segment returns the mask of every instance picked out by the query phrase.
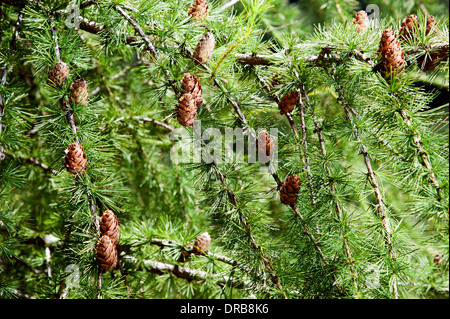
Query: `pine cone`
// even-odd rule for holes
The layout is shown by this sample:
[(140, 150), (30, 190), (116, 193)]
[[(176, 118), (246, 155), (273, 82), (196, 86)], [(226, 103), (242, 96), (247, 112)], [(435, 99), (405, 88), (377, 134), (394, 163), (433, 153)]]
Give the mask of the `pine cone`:
[(401, 26), (399, 32), (400, 36), (404, 39), (410, 38), (414, 36), (415, 34), (420, 32), (420, 28), (418, 18), (415, 14), (411, 14), (406, 18), (404, 20), (401, 24)]
[(118, 261), (118, 257), (117, 248), (109, 237), (103, 234), (98, 241), (96, 248), (96, 255), (97, 261), (105, 272), (107, 272), (115, 268)]
[(426, 29), (426, 34), (427, 36), (430, 32), (434, 31), (434, 28), (436, 24), (435, 19), (436, 18), (428, 14), (427, 18)]
[(202, 63), (206, 63), (210, 58), (214, 49), (215, 43), (215, 39), (213, 34), (209, 32), (208, 32), (200, 39), (196, 46), (193, 55), (195, 65), (196, 64)]
[(116, 216), (112, 210), (105, 210), (100, 220), (100, 228), (101, 234), (109, 237), (115, 246), (116, 245), (117, 245), (119, 241), (119, 226), (118, 221)]
[(429, 72), (435, 70), (438, 65), (439, 65), (444, 58), (448, 59), (448, 51), (445, 51), (441, 52), (428, 54), (425, 54), (419, 57), (417, 60), (418, 65), (421, 70), (425, 72)]
[(189, 11), (189, 15), (191, 15), (193, 20), (195, 21), (202, 22), (206, 20), (208, 16), (208, 9), (209, 7), (206, 0), (195, 0), (195, 1), (192, 7)]
[(442, 258), (443, 258), (443, 254), (439, 254), (435, 255), (435, 256), (433, 260), (435, 264), (439, 264)]
[(384, 30), (381, 38), (378, 51), (380, 59), (380, 69), (383, 76), (388, 78), (392, 74), (400, 74), (403, 70), (406, 64), (404, 53), (401, 48), (397, 36), (393, 30), (389, 29)]
[(87, 106), (89, 94), (88, 84), (85, 80), (81, 78), (73, 82), (70, 88), (70, 97), (74, 105), (79, 104), (83, 106)]
[(80, 144), (75, 142), (70, 145), (65, 151), (65, 165), (68, 172), (75, 175), (84, 173), (85, 168), (87, 163), (86, 154), (83, 148)]
[(364, 11), (362, 10), (357, 12), (353, 20), (353, 24), (356, 24), (356, 27), (358, 32), (362, 32), (367, 29), (367, 28), (369, 25), (369, 21), (367, 13)]
[(194, 242), (192, 252), (197, 255), (201, 255), (206, 253), (209, 249), (211, 241), (211, 236), (206, 232), (199, 235)]
[(67, 78), (69, 73), (68, 66), (65, 62), (59, 62), (55, 64), (55, 65), (49, 72), (47, 78), (47, 84), (55, 88), (62, 86), (64, 82)]
[(191, 126), (192, 126), (196, 118), (197, 112), (196, 100), (195, 99), (192, 95), (191, 93), (184, 93), (180, 99), (179, 98), (178, 112), (177, 117), (180, 124), (186, 127)]
[(199, 84), (200, 81), (194, 74), (190, 73), (185, 73), (182, 79), (181, 83), (182, 87), (185, 92), (186, 93), (190, 93), (194, 99), (197, 107), (203, 103), (202, 90), (200, 83)]
[(258, 152), (258, 155), (260, 159), (271, 156), (273, 152), (274, 145), (273, 141), (271, 137), (267, 132), (268, 131), (260, 131), (257, 137), (256, 144)]
[(182, 249), (181, 253), (178, 259), (176, 260), (179, 262), (184, 263), (188, 261), (190, 257), (191, 253), (192, 252), (189, 252), (184, 249)]
[(291, 205), (295, 203), (297, 199), (301, 184), (299, 177), (295, 174), (294, 175), (288, 176), (282, 185), (281, 189), (280, 190), (280, 199), (283, 204), (287, 205)]
[(293, 111), (299, 100), (299, 94), (298, 90), (294, 90), (294, 91), (287, 93), (282, 99), (279, 103), (278, 106), (282, 115), (285, 114), (289, 114)]

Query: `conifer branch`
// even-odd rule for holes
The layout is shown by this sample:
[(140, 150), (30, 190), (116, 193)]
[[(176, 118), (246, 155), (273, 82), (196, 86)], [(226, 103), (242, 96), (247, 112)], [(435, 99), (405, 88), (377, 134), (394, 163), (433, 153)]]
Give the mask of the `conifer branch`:
[[(440, 201), (442, 199), (441, 188), (437, 180), (432, 167), (428, 153), (423, 149), (422, 144), (423, 144), (420, 138), (414, 130), (413, 130), (410, 117), (405, 110), (406, 109), (400, 108), (399, 112), (403, 120), (412, 133), (413, 135), (413, 140), (415, 144), (417, 153), (422, 158), (422, 163), (427, 170), (429, 179), (432, 184), (435, 188)], [(393, 96), (394, 100), (398, 103), (399, 107), (401, 107), (400, 103), (396, 96)]]
[[(158, 53), (155, 47), (149, 37), (145, 33), (141, 27), (118, 5), (113, 8), (115, 8), (118, 13), (123, 16), (125, 20), (126, 20), (132, 25), (135, 30), (141, 37), (146, 45), (146, 50), (152, 55), (155, 60), (159, 59)], [(178, 96), (181, 95), (175, 83), (170, 74), (169, 70), (163, 68), (163, 72), (166, 78), (175, 94)]]
[(32, 164), (35, 166), (39, 167), (45, 171), (52, 174), (53, 175), (57, 175), (57, 171), (51, 168), (47, 165), (39, 161), (32, 157), (30, 158), (25, 158), (23, 157), (22, 159), (27, 162)]
[[(77, 129), (72, 111), (69, 110), (69, 107), (68, 102), (63, 96), (59, 101), (61, 109), (66, 117), (68, 123), (71, 129), (74, 134), (76, 139), (78, 139), (77, 134)], [(50, 18), (50, 25), (52, 37), (52, 39), (54, 43), (54, 50), (56, 62), (61, 62), (61, 57), (60, 48), (58, 42), (57, 28), (55, 22), (55, 17), (53, 14)]]
[[(273, 93), (269, 86), (265, 81), (265, 80), (260, 77), (257, 75), (258, 80), (265, 90), (270, 97), (278, 104), (280, 103), (280, 99), (274, 94)], [(291, 115), (292, 114), (285, 114), (285, 115), (294, 134), (294, 136), (297, 141), (299, 140), (299, 136), (296, 128), (295, 123)]]
[(126, 119), (130, 119), (129, 118), (133, 119), (137, 121), (141, 121), (141, 122), (153, 124), (153, 125), (162, 127), (171, 132), (176, 132), (176, 131), (175, 127), (172, 126), (156, 119), (143, 116), (133, 116), (128, 118), (122, 117), (121, 117), (115, 120), (114, 122), (120, 122), (124, 123)]
[(305, 162), (305, 166), (307, 174), (311, 197), (312, 204), (315, 205), (316, 203), (314, 192), (314, 188), (312, 182), (313, 177), (311, 172), (310, 165), (310, 157), (308, 152), (307, 135), (307, 128), (305, 120), (304, 106), (302, 98), (302, 95), (306, 94), (306, 93), (303, 87), (301, 90), (300, 88), (299, 100), (299, 104), (298, 102), (301, 121), (302, 134), (301, 145), (303, 145), (303, 150)]
[[(23, 11), (19, 11), (18, 18), (16, 24), (15, 23), (13, 34), (9, 46), (9, 56), (11, 57), (14, 51), (19, 34), (23, 18)], [(2, 121), (5, 113), (5, 105), (4, 94), (0, 91), (0, 136), (5, 128), (5, 126)], [(7, 81), (8, 68), (11, 66), (7, 62), (6, 65), (0, 69), (1, 70), (0, 85), (3, 91), (4, 86), (6, 85)], [(5, 156), (4, 149), (0, 143), (0, 164), (4, 160)]]
[[(333, 201), (334, 202), (337, 215), (339, 221), (342, 226), (342, 235), (347, 257), (347, 261), (349, 266), (352, 273), (352, 278), (356, 291), (358, 291), (357, 276), (356, 271), (353, 265), (354, 264), (354, 260), (349, 246), (344, 224), (344, 222), (341, 208), (336, 198), (334, 198)], [(323, 156), (325, 160), (324, 167), (325, 165), (325, 173), (330, 182), (330, 191), (332, 196), (335, 197), (336, 195), (336, 190), (335, 186), (328, 163), (327, 152), (322, 132), (322, 128), (319, 123), (315, 114), (313, 114), (313, 119), (315, 127), (314, 133), (315, 132), (317, 133), (321, 151)]]
[[(233, 288), (242, 289), (245, 287), (245, 283), (238, 280), (233, 279), (229, 277), (215, 274), (210, 274), (204, 271), (191, 269), (189, 268), (153, 260), (148, 260), (143, 260), (140, 264), (149, 272), (154, 273), (160, 275), (169, 274), (173, 275), (178, 278), (184, 279), (190, 281), (198, 281), (202, 282), (210, 279), (214, 280), (216, 284), (222, 287), (230, 284)], [(138, 260), (135, 257), (129, 256), (122, 257), (131, 261), (137, 264)]]
[[(225, 177), (220, 171), (217, 165), (214, 162), (214, 167), (219, 178), (227, 190), (228, 196), (232, 204), (238, 209), (240, 221), (243, 225), (251, 244), (259, 253), (265, 266), (269, 272), (272, 280), (281, 292), (284, 298), (287, 298), (284, 292), (278, 277), (273, 270), (270, 262), (262, 253), (261, 247), (256, 242), (251, 232), (250, 226), (240, 210), (238, 206), (237, 198), (231, 190), (226, 182)], [(115, 8), (133, 27), (139, 35), (143, 38), (148, 50), (153, 56), (156, 61), (159, 58), (155, 47), (139, 25), (120, 8), (117, 4)], [(241, 119), (247, 128), (247, 122), (237, 103), (232, 100), (228, 95), (227, 98), (228, 101), (239, 115), (240, 121)], [(168, 70), (163, 70), (176, 96), (180, 97), (180, 93), (174, 82), (171, 78)], [(213, 76), (213, 80), (214, 84), (223, 90), (222, 86), (215, 76)]]
[[(342, 90), (343, 86), (338, 83), (335, 76), (328, 71), (329, 76), (335, 81), (338, 94), (338, 100), (341, 104), (348, 120), (353, 127), (353, 129), (361, 148), (360, 153), (364, 156), (364, 161), (373, 191), (377, 201), (377, 208), (378, 212), (377, 215), (381, 220), (381, 224), (384, 229), (384, 236), (393, 270), (394, 275), (396, 275), (395, 265), (396, 259), (393, 247), (392, 240), (393, 234), (390, 228), (388, 217), (384, 207), (384, 200), (379, 187), (378, 183), (376, 179), (374, 170), (373, 170), (369, 155), (368, 150), (362, 139), (359, 126), (354, 121), (353, 116), (354, 116), (347, 105), (345, 96)], [(397, 285), (397, 280), (394, 276), (393, 284), (392, 282), (393, 288), (394, 298), (398, 300), (399, 296)]]

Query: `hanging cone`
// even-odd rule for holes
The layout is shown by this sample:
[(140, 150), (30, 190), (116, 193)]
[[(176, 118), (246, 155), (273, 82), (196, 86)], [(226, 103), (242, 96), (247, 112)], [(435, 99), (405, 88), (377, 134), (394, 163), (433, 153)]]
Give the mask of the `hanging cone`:
[(356, 27), (358, 32), (362, 32), (367, 29), (369, 25), (369, 21), (367, 13), (364, 11), (362, 10), (357, 12), (353, 20), (353, 24), (356, 24)]
[(209, 249), (211, 241), (211, 238), (207, 231), (204, 233), (200, 234), (196, 239), (193, 245), (193, 250), (192, 252), (197, 255), (201, 255), (206, 253)]
[(299, 177), (295, 174), (294, 175), (288, 176), (282, 186), (280, 190), (280, 199), (283, 204), (287, 205), (291, 205), (295, 203), (297, 199), (301, 184)]
[(213, 34), (209, 32), (208, 32), (200, 39), (195, 48), (193, 53), (194, 63), (197, 64), (202, 63), (206, 63), (210, 58), (214, 49), (215, 45), (215, 39)]
[(85, 80), (81, 78), (73, 82), (70, 88), (70, 97), (73, 104), (80, 104), (84, 106), (87, 106), (89, 94), (88, 84)]
[(109, 237), (115, 246), (116, 245), (117, 245), (119, 241), (119, 226), (118, 221), (116, 216), (112, 210), (106, 210), (103, 214), (100, 220), (100, 227), (101, 235), (105, 235)]
[(103, 270), (107, 272), (115, 268), (117, 264), (118, 258), (117, 248), (109, 237), (103, 234), (98, 241), (96, 248), (96, 257), (97, 261)]
[(297, 104), (299, 100), (299, 94), (298, 90), (294, 90), (294, 91), (287, 93), (282, 99), (279, 103), (278, 106), (282, 115), (285, 114), (291, 114)]
[(200, 81), (194, 74), (190, 73), (185, 73), (181, 81), (181, 83), (182, 87), (185, 92), (186, 93), (190, 93), (195, 101), (197, 107), (201, 105), (203, 103), (202, 90), (200, 83), (199, 84)]
[(380, 59), (380, 70), (383, 76), (389, 78), (391, 74), (400, 74), (403, 70), (406, 64), (404, 53), (401, 48), (399, 42), (395, 33), (392, 29), (388, 29), (383, 31), (378, 50), (378, 52)]
[(420, 28), (418, 18), (415, 14), (412, 14), (405, 18), (401, 25), (399, 32), (399, 35), (404, 39), (410, 38), (414, 36), (416, 34), (420, 32)]
[(258, 152), (258, 155), (260, 160), (271, 156), (273, 152), (274, 145), (273, 141), (271, 137), (267, 132), (268, 131), (260, 131), (257, 137), (256, 144)]
[(86, 154), (83, 148), (80, 144), (75, 142), (70, 145), (65, 151), (65, 165), (68, 172), (75, 175), (84, 173), (85, 168), (87, 163)]
[(68, 66), (65, 62), (59, 62), (55, 64), (55, 65), (49, 72), (47, 78), (47, 84), (52, 87), (56, 88), (62, 86), (64, 82), (67, 78), (69, 73)]
[(209, 7), (206, 0), (195, 0), (195, 1), (192, 7), (189, 11), (189, 15), (191, 15), (193, 20), (195, 21), (202, 22), (206, 20), (208, 16), (208, 9)]
[(192, 94), (188, 93), (184, 93), (180, 99), (179, 100), (178, 111), (177, 118), (179, 123), (185, 127), (192, 126), (196, 118), (197, 113), (197, 109), (196, 102)]

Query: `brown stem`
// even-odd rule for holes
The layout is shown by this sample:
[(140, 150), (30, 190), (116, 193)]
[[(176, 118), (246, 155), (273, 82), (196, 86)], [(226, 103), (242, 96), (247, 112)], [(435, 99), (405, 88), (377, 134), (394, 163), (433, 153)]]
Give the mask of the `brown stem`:
[[(345, 248), (347, 256), (347, 262), (349, 266), (352, 273), (353, 282), (355, 287), (356, 291), (358, 291), (357, 279), (357, 275), (354, 267), (353, 266), (354, 260), (352, 256), (345, 231), (343, 218), (341, 208), (336, 198), (334, 202), (339, 222), (342, 226), (342, 235)], [(335, 185), (333, 180), (331, 176), (330, 170), (328, 164), (327, 153), (323, 136), (322, 129), (319, 124), (317, 118), (315, 114), (313, 114), (313, 118), (315, 127), (315, 132), (317, 133), (322, 154), (325, 160), (325, 167), (326, 173), (325, 171), (326, 176), (330, 181), (330, 191), (333, 198), (336, 194)]]
[[(337, 84), (338, 97), (338, 101), (340, 101), (348, 120), (349, 120), (353, 127), (357, 140), (361, 147), (360, 154), (362, 154), (364, 158), (364, 162), (367, 169), (367, 173), (373, 189), (377, 202), (377, 207), (378, 211), (377, 216), (381, 219), (381, 223), (384, 229), (385, 235), (384, 233), (385, 242), (387, 246), (390, 259), (394, 270), (393, 269), (394, 274), (396, 273), (395, 268), (396, 257), (393, 249), (392, 240), (393, 234), (390, 228), (388, 217), (384, 207), (384, 200), (382, 195), (373, 169), (371, 163), (368, 151), (366, 146), (364, 143), (360, 134), (358, 125), (354, 122), (352, 113), (347, 105), (343, 91), (342, 90), (344, 86)], [(397, 286), (397, 281), (394, 277), (393, 286), (394, 298), (398, 300), (399, 296)], [(330, 76), (336, 83), (336, 79), (333, 75), (329, 73)]]
[[(419, 136), (414, 132), (413, 135), (413, 140), (416, 146), (416, 150), (422, 160), (422, 163), (427, 170), (429, 179), (435, 188), (440, 201), (442, 199), (441, 188), (437, 180), (432, 167), (428, 153), (424, 150), (422, 146), (422, 142)], [(404, 109), (400, 109), (399, 113), (407, 126), (412, 131), (411, 119)]]

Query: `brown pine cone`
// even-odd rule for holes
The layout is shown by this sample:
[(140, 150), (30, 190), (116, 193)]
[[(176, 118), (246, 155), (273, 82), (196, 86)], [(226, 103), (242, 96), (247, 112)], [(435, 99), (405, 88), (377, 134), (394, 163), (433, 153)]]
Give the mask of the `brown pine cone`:
[(291, 114), (297, 104), (299, 100), (299, 94), (298, 90), (294, 90), (294, 91), (287, 93), (282, 99), (279, 103), (278, 106), (282, 115), (285, 114)]
[(117, 264), (118, 260), (118, 256), (117, 249), (109, 236), (104, 235), (100, 237), (97, 243), (96, 250), (96, 257), (97, 261), (103, 270), (107, 272), (115, 268)]
[(106, 235), (110, 238), (114, 245), (117, 245), (119, 241), (119, 226), (118, 221), (116, 216), (112, 210), (105, 210), (100, 220), (100, 230), (102, 235)]
[(258, 155), (260, 159), (271, 156), (273, 152), (274, 144), (274, 143), (271, 137), (268, 133), (267, 131), (260, 131), (257, 137), (256, 144), (258, 152)]
[(427, 17), (426, 30), (426, 34), (427, 36), (430, 32), (434, 31), (434, 28), (436, 24), (435, 17), (433, 16), (429, 15)]
[(196, 118), (197, 112), (196, 100), (195, 99), (192, 95), (191, 93), (184, 93), (180, 99), (179, 100), (177, 115), (178, 122), (185, 127), (192, 126)]
[(390, 77), (391, 73), (396, 74), (400, 74), (403, 70), (406, 64), (404, 53), (401, 48), (399, 42), (395, 33), (392, 29), (388, 29), (383, 31), (378, 50), (378, 52), (380, 59), (380, 69), (383, 76), (387, 78)]
[(85, 80), (81, 78), (73, 82), (70, 88), (70, 97), (73, 104), (80, 104), (83, 106), (87, 106), (89, 94), (88, 84)]
[(282, 185), (281, 189), (280, 190), (280, 199), (283, 204), (287, 205), (291, 205), (295, 203), (297, 199), (301, 184), (299, 177), (295, 174), (294, 175), (288, 176)]
[(47, 84), (52, 87), (56, 88), (62, 86), (65, 80), (67, 79), (69, 71), (68, 66), (65, 62), (59, 62), (55, 64), (55, 65), (49, 72), (47, 78)]
[(206, 253), (209, 249), (211, 241), (211, 236), (206, 232), (199, 235), (194, 242), (192, 252), (197, 255), (201, 255)]
[(435, 264), (439, 264), (442, 258), (443, 258), (443, 254), (439, 254), (435, 255), (435, 256), (433, 260)]
[(86, 154), (83, 148), (79, 143), (75, 142), (70, 145), (65, 151), (65, 165), (68, 172), (75, 175), (84, 173), (85, 168), (87, 163)]
[(377, 51), (380, 56), (384, 55), (391, 46), (396, 45), (400, 45), (395, 32), (391, 29), (387, 29), (383, 31), (380, 41), (379, 46)]
[(448, 51), (445, 51), (441, 52), (428, 54), (425, 54), (419, 57), (417, 60), (418, 65), (421, 70), (425, 72), (429, 72), (435, 70), (438, 65), (439, 65), (444, 58), (448, 59)]
[(182, 87), (186, 94), (187, 93), (191, 93), (195, 101), (197, 107), (201, 105), (203, 103), (202, 90), (200, 83), (199, 84), (200, 81), (194, 74), (190, 73), (185, 73), (181, 81), (181, 83)]
[(197, 64), (202, 63), (206, 63), (210, 58), (214, 49), (215, 43), (215, 39), (213, 34), (209, 32), (208, 32), (200, 39), (195, 48), (193, 53), (194, 63)]
[(367, 13), (364, 11), (362, 10), (357, 12), (353, 20), (353, 24), (356, 24), (356, 27), (358, 32), (362, 32), (367, 29), (367, 28), (369, 25), (369, 21)]
[(420, 28), (418, 18), (415, 14), (412, 14), (407, 17), (404, 20), (401, 24), (400, 30), (399, 31), (399, 35), (404, 39), (410, 38), (419, 33), (420, 32)]
[(206, 20), (208, 16), (208, 9), (209, 7), (206, 0), (195, 0), (195, 1), (192, 7), (189, 11), (189, 15), (191, 15), (193, 20), (195, 21), (202, 22)]
[(181, 253), (178, 259), (176, 260), (179, 262), (184, 263), (188, 261), (190, 257), (191, 253), (192, 252), (189, 252), (184, 249), (182, 249)]

